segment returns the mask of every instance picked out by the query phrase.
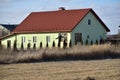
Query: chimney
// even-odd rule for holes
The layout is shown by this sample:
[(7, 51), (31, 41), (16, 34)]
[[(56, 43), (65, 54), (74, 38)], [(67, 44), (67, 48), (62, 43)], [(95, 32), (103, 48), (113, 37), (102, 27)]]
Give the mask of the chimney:
[(59, 11), (62, 11), (66, 9), (63, 7), (59, 7)]

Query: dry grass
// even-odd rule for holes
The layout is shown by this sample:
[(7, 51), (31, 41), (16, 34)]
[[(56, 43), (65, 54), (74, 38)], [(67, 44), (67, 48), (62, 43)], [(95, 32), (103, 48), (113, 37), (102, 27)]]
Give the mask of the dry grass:
[(120, 80), (120, 59), (103, 59), (105, 60), (100, 60), (78, 61), (65, 61), (49, 62), (31, 63), (26, 63), (14, 64), (0, 65), (0, 80)]
[(102, 44), (104, 45), (100, 45), (84, 46), (85, 45), (77, 46), (72, 47), (74, 48), (62, 49), (57, 48), (49, 49), (43, 49), (37, 50), (21, 51), (17, 51), (5, 50), (1, 50), (0, 53), (0, 63), (12, 63), (25, 62), (29, 62), (44, 61), (49, 61), (64, 60), (88, 60), (99, 59), (114, 58), (120, 58), (120, 45)]

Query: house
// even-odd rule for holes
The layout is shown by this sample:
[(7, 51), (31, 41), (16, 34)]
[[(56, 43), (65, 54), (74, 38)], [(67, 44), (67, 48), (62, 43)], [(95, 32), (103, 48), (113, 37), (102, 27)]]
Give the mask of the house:
[(115, 34), (113, 35), (108, 35), (107, 38), (106, 42), (110, 42), (112, 44), (119, 44), (120, 42), (120, 34)]
[(106, 33), (110, 31), (107, 27), (97, 15), (91, 8), (85, 9), (67, 10), (63, 9), (65, 8), (60, 8), (59, 10), (55, 11), (37, 12), (33, 12), (24, 20), (23, 21), (11, 34), (5, 37), (1, 38), (1, 44), (6, 48), (12, 48), (14, 47), (14, 43), (16, 40), (17, 47), (18, 49), (23, 48), (25, 49), (30, 48), (35, 48), (39, 49), (41, 47), (45, 48), (46, 47), (68, 47), (72, 45), (73, 46), (77, 44), (86, 44), (96, 43), (96, 40), (99, 44), (101, 39), (105, 40), (106, 38)]
[(17, 25), (15, 24), (0, 24), (0, 37), (1, 37), (5, 36), (9, 34), (15, 29)]

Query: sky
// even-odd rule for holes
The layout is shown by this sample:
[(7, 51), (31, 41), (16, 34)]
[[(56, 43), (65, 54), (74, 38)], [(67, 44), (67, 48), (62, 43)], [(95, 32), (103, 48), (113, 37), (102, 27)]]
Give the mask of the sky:
[(58, 10), (59, 7), (65, 7), (65, 9), (79, 9), (88, 8), (92, 8), (100, 18), (106, 25), (106, 26), (112, 31), (107, 34), (117, 34), (118, 32), (118, 27), (120, 24), (120, 0), (0, 0), (0, 24), (19, 24), (32, 12), (50, 11)]

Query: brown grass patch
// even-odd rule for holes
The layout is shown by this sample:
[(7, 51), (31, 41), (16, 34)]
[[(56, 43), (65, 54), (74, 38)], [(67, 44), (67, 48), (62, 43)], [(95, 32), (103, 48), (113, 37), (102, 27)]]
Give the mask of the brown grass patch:
[(75, 46), (71, 48), (65, 49), (56, 48), (48, 49), (33, 50), (25, 51), (20, 51), (4, 50), (2, 49), (0, 52), (0, 63), (12, 63), (25, 62), (29, 62), (44, 61), (51, 61), (66, 60), (88, 60), (99, 59), (114, 58), (120, 58), (120, 45), (102, 44), (104, 45), (92, 45), (86, 46), (82, 45), (78, 46)]

